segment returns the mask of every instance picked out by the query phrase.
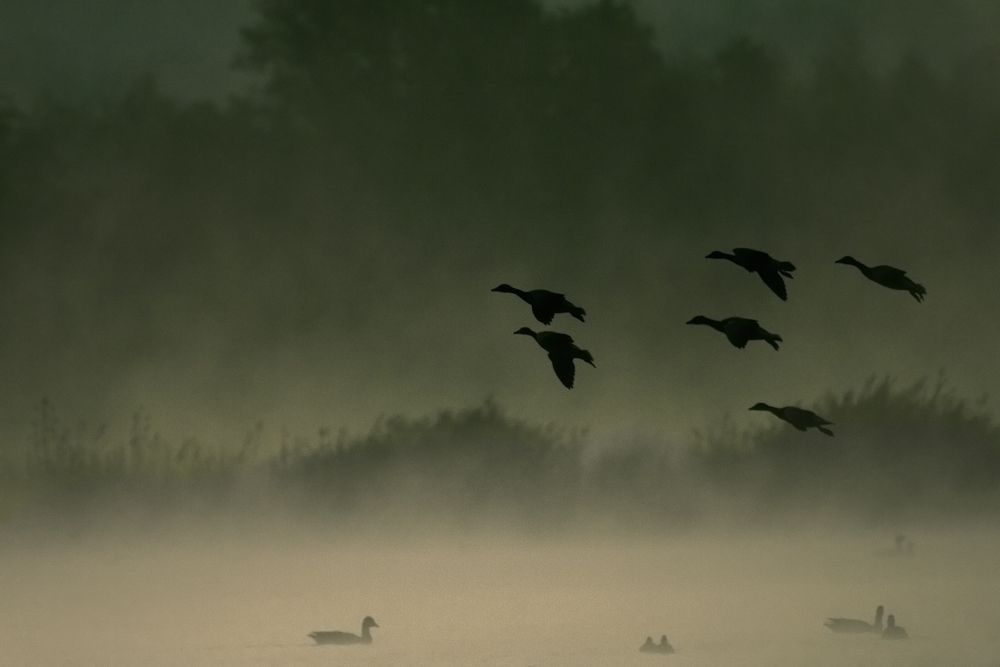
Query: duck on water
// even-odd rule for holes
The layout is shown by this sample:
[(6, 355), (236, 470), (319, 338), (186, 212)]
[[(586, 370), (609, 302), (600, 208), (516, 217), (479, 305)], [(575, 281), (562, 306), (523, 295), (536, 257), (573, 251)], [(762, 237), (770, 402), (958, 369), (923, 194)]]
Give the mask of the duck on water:
[(884, 607), (880, 605), (876, 608), (875, 620), (873, 624), (859, 619), (839, 618), (829, 618), (824, 622), (824, 626), (837, 633), (881, 633), (883, 628), (882, 620), (884, 611)]
[(714, 251), (705, 257), (711, 259), (724, 259), (732, 262), (752, 273), (756, 272), (767, 286), (782, 300), (787, 300), (787, 291), (782, 277), (793, 278), (792, 273), (797, 268), (790, 262), (777, 260), (765, 252), (748, 248), (734, 248), (732, 255), (719, 251)]
[(776, 350), (779, 350), (778, 342), (782, 342), (781, 336), (767, 331), (760, 326), (757, 320), (739, 317), (729, 317), (722, 320), (716, 320), (700, 315), (688, 321), (688, 325), (707, 325), (720, 332), (724, 333), (732, 345), (740, 349), (745, 348), (748, 342), (754, 340), (761, 340), (766, 342)]
[(371, 616), (366, 616), (362, 622), (361, 635), (339, 631), (317, 631), (313, 632), (308, 635), (318, 644), (336, 644), (340, 645), (361, 644), (372, 644), (371, 628), (379, 626)]
[(908, 635), (904, 628), (896, 625), (894, 615), (890, 614), (887, 619), (887, 625), (881, 636), (883, 639), (892, 640), (907, 639)]
[(793, 406), (777, 407), (762, 402), (754, 405), (748, 410), (768, 411), (801, 431), (805, 431), (809, 428), (814, 428), (829, 436), (834, 436), (833, 432), (824, 427), (833, 424), (815, 413), (809, 410)]
[(639, 651), (646, 653), (671, 654), (675, 652), (673, 648), (667, 640), (666, 635), (661, 635), (660, 643), (656, 645), (653, 641), (651, 636), (648, 636), (646, 642), (640, 647)]
[(594, 361), (591, 353), (576, 346), (571, 336), (563, 333), (548, 331), (536, 332), (527, 327), (523, 327), (513, 333), (532, 336), (540, 346), (546, 351), (558, 378), (566, 388), (570, 389), (574, 386), (575, 372), (574, 360), (579, 359), (595, 367)]
[(493, 292), (511, 293), (516, 295), (531, 306), (534, 317), (543, 324), (549, 325), (556, 314), (561, 313), (567, 313), (581, 322), (585, 321), (586, 310), (575, 305), (567, 300), (564, 294), (542, 289), (524, 291), (504, 283), (492, 289)]

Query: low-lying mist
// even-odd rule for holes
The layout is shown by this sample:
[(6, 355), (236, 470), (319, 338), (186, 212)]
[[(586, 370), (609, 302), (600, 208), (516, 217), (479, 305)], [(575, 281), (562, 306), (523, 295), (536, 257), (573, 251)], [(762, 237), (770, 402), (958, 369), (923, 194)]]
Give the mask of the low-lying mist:
[(314, 434), (272, 433), (258, 422), (235, 447), (190, 438), (177, 444), (158, 434), (149, 415), (137, 414), (121, 440), (105, 431), (66, 427), (49, 401), (41, 404), (29, 443), (3, 461), (3, 516), (15, 524), (28, 525), (45, 516), (84, 526), (104, 519), (149, 522), (192, 513), (251, 522), (255, 516), (310, 525), (316, 530), (368, 534), (453, 534), (500, 531), (539, 536), (593, 532), (642, 535), (671, 534), (709, 526), (734, 529), (844, 525), (889, 530), (987, 520), (1000, 508), (1000, 431), (986, 412), (953, 395), (942, 383), (901, 386), (888, 379), (868, 382), (861, 390), (820, 400), (813, 408), (834, 423), (835, 437), (797, 431), (777, 420), (745, 429), (711, 429), (681, 442), (652, 438), (597, 442), (585, 431), (535, 424), (512, 416), (493, 401), (460, 410), (445, 410), (423, 418), (384, 417), (363, 435), (321, 428)]
[[(901, 665), (990, 665), (1000, 649), (995, 636), (1000, 576), (994, 561), (1000, 538), (995, 522), (1000, 478), (998, 431), (988, 415), (937, 384), (898, 385), (886, 379), (845, 395), (831, 395), (812, 406), (835, 423), (836, 437), (800, 433), (782, 424), (739, 430), (715, 429), (681, 444), (646, 440), (597, 446), (588, 434), (519, 420), (492, 402), (415, 419), (387, 417), (362, 436), (322, 429), (310, 437), (284, 432), (272, 443), (263, 424), (252, 429), (238, 447), (218, 448), (191, 440), (176, 445), (158, 435), (149, 418), (137, 414), (124, 441), (65, 428), (51, 404), (42, 403), (33, 435), (20, 457), (4, 461), (4, 524), (0, 531), (0, 643), (18, 664), (126, 665), (328, 664), (332, 656), (363, 665), (629, 665), (652, 658), (636, 651), (646, 636), (666, 635), (678, 653), (669, 659), (687, 665), (845, 665), (884, 662)], [(911, 636), (907, 642), (884, 642), (876, 635), (838, 635), (822, 626), (827, 616), (871, 619), (880, 603)], [(315, 647), (307, 633), (331, 628), (356, 632), (365, 614), (377, 619), (372, 647)]]

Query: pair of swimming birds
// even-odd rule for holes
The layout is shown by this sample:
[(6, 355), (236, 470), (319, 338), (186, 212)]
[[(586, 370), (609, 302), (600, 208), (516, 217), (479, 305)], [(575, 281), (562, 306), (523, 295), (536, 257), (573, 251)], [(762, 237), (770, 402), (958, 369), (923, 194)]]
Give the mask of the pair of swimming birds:
[(885, 608), (880, 604), (876, 610), (875, 620), (873, 624), (859, 619), (837, 618), (828, 618), (823, 624), (835, 633), (869, 633), (880, 634), (883, 639), (908, 639), (905, 629), (895, 624), (895, 617), (891, 613), (888, 617), (886, 626), (883, 630), (882, 619)]

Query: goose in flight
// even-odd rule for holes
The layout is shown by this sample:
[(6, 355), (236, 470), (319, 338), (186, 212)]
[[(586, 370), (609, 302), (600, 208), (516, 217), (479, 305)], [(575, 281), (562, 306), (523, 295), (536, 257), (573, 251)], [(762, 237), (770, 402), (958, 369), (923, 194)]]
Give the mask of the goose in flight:
[(867, 266), (850, 256), (846, 256), (834, 262), (854, 266), (860, 270), (865, 277), (887, 288), (909, 292), (918, 302), (922, 302), (926, 294), (924, 286), (917, 283), (907, 276), (905, 271), (886, 265), (880, 265), (872, 267)]
[(549, 325), (556, 314), (566, 312), (583, 323), (586, 312), (583, 308), (576, 306), (567, 300), (564, 294), (557, 293), (542, 289), (526, 291), (521, 290), (504, 283), (492, 289), (491, 291), (515, 294), (531, 306), (534, 317), (543, 324)]
[(576, 346), (570, 335), (551, 331), (544, 331), (536, 332), (527, 327), (523, 327), (513, 333), (532, 336), (536, 341), (547, 353), (557, 376), (564, 386), (569, 389), (573, 387), (575, 375), (574, 359), (579, 359), (595, 367), (591, 353)]
[(881, 633), (883, 628), (882, 621), (884, 610), (883, 605), (879, 605), (876, 610), (875, 621), (872, 623), (857, 619), (839, 618), (829, 618), (824, 622), (824, 626), (837, 633)]
[(896, 625), (894, 615), (890, 614), (887, 619), (887, 625), (885, 629), (882, 633), (882, 639), (888, 639), (892, 640), (901, 639), (907, 639), (908, 635), (904, 628)]
[(829, 436), (834, 436), (833, 432), (824, 427), (833, 424), (809, 410), (793, 406), (775, 407), (762, 402), (754, 405), (748, 410), (768, 411), (801, 431), (805, 431), (809, 428), (814, 428)]
[(362, 622), (361, 635), (339, 631), (318, 631), (310, 633), (308, 636), (314, 639), (317, 644), (338, 644), (342, 645), (353, 644), (372, 644), (372, 638), (370, 628), (379, 626), (371, 616), (366, 616)]
[(725, 334), (731, 344), (742, 350), (750, 340), (764, 340), (776, 350), (779, 350), (778, 342), (782, 342), (781, 336), (767, 331), (760, 326), (757, 320), (738, 317), (729, 317), (722, 320), (714, 320), (704, 316), (696, 316), (687, 322), (687, 324), (706, 325)]
[(776, 260), (765, 252), (747, 248), (735, 248), (732, 255), (719, 251), (714, 251), (705, 257), (711, 259), (726, 259), (742, 267), (752, 273), (756, 272), (770, 289), (783, 300), (787, 300), (787, 291), (782, 277), (793, 278), (791, 272), (797, 269), (791, 262)]

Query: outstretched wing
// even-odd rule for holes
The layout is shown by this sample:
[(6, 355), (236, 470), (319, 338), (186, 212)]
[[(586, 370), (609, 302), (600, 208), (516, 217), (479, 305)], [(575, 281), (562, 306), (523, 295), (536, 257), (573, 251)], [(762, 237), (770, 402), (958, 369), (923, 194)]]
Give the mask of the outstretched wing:
[(898, 268), (886, 265), (880, 265), (872, 268), (872, 271), (876, 273), (880, 273), (888, 277), (902, 278), (906, 275), (906, 271)]
[(550, 325), (555, 313), (555, 310), (550, 303), (541, 303), (537, 301), (531, 305), (531, 307), (534, 317), (543, 324)]
[(767, 286), (778, 296), (783, 300), (787, 300), (787, 293), (784, 281), (779, 273), (773, 270), (759, 270), (758, 274)]
[(762, 262), (769, 262), (772, 258), (765, 252), (748, 248), (734, 248), (733, 253), (738, 259), (744, 259), (755, 263)]
[(573, 338), (568, 334), (552, 331), (538, 332), (538, 341), (543, 348), (550, 352), (554, 349), (571, 349), (574, 344)]
[(573, 388), (575, 373), (575, 366), (572, 358), (561, 355), (555, 355), (550, 353), (548, 356), (555, 372), (562, 384), (569, 389)]
[(733, 318), (724, 326), (724, 332), (731, 344), (740, 349), (744, 349), (749, 340), (748, 329), (746, 320), (741, 321), (739, 318)]

